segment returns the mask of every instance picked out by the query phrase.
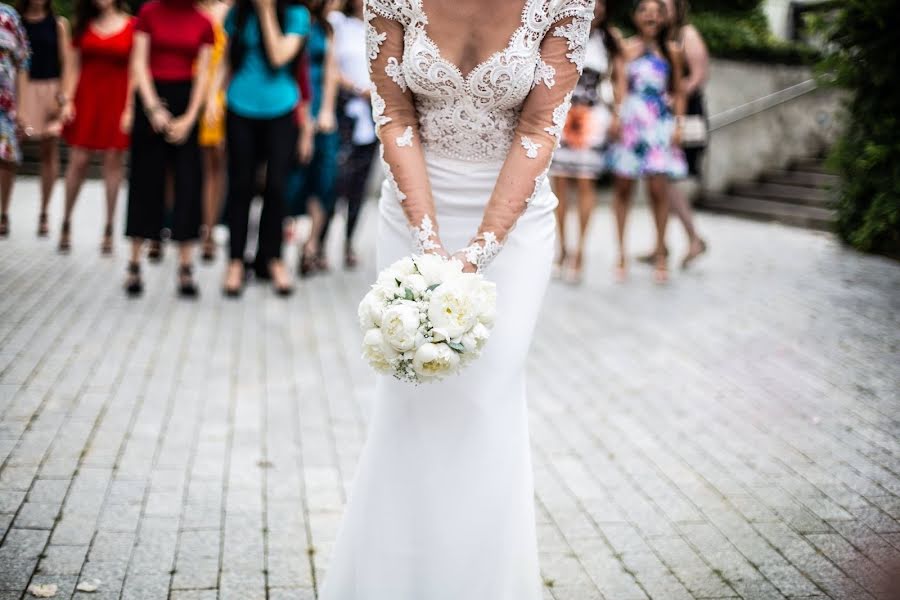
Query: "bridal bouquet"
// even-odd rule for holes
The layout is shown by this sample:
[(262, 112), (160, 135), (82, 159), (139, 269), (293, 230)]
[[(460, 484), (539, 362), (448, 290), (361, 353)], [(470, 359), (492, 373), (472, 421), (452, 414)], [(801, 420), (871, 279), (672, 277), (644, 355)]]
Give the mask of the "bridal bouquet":
[(376, 371), (413, 383), (433, 381), (455, 373), (480, 356), (493, 324), (496, 305), (496, 290), (494, 284), (473, 273), (463, 273), (461, 262), (431, 254), (400, 259), (380, 273), (375, 283), (360, 303), (358, 313), (361, 329), (364, 335), (363, 356)]

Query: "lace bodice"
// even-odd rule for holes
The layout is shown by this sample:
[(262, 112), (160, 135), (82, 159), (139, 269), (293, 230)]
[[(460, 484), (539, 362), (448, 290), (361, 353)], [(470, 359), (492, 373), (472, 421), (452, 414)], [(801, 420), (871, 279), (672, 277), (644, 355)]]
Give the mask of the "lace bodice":
[[(367, 46), (373, 82), (373, 111), (381, 140), (387, 174), (410, 220), (421, 251), (439, 249), (439, 236), (424, 165), (424, 153), (466, 160), (505, 162), (498, 179), (498, 189), (485, 213), (486, 222), (476, 236), (475, 243), (463, 252), (466, 259), (482, 268), (500, 248), (502, 241), (544, 177), (564, 123), (572, 92), (582, 68), (585, 43), (590, 31), (594, 0), (524, 0), (520, 23), (505, 46), (464, 75), (455, 64), (445, 58), (426, 30), (429, 20), (420, 0), (366, 0)], [(512, 177), (517, 181), (501, 191), (500, 182)], [(502, 217), (497, 215), (515, 205), (517, 209)]]

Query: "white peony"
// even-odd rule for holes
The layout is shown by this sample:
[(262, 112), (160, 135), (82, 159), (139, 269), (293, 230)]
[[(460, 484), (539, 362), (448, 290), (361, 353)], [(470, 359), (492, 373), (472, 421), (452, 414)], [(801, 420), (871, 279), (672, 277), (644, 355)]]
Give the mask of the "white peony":
[(358, 315), (361, 329), (364, 331), (372, 328), (381, 326), (382, 319), (382, 315), (385, 309), (385, 303), (383, 294), (375, 290), (371, 290), (362, 300), (358, 308)]
[(394, 370), (392, 360), (398, 356), (396, 352), (385, 340), (380, 329), (372, 328), (367, 331), (364, 337), (363, 344), (363, 356), (376, 371), (387, 374), (392, 374)]
[(419, 272), (423, 277), (427, 286), (446, 283), (462, 275), (462, 264), (456, 260), (448, 260), (435, 254), (423, 254), (415, 258), (415, 263)]
[(478, 321), (479, 317), (484, 311), (482, 307), (483, 301), (482, 294), (478, 294), (481, 283), (476, 277), (459, 277), (441, 285), (435, 289), (431, 297), (428, 309), (428, 317), (434, 329), (447, 339), (456, 340), (470, 330)]
[(415, 348), (417, 334), (419, 330), (420, 322), (419, 309), (413, 302), (405, 301), (394, 304), (387, 308), (382, 317), (381, 329), (385, 340), (395, 349), (400, 352), (405, 352)]
[(444, 343), (435, 344), (431, 343), (426, 343), (419, 347), (415, 354), (413, 361), (413, 368), (416, 374), (424, 378), (429, 379), (439, 377), (450, 374), (456, 371), (459, 365), (460, 360), (458, 354)]
[(485, 331), (494, 325), (496, 314), (497, 293), (495, 283), (481, 279), (479, 283), (479, 287), (478, 300), (480, 305), (479, 312), (478, 321), (485, 326)]

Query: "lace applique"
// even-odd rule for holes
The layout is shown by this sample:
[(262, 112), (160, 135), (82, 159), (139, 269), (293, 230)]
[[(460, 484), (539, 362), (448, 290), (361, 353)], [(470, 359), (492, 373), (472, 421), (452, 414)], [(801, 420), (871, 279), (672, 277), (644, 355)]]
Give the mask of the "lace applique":
[(389, 165), (384, 157), (384, 148), (383, 144), (379, 144), (380, 158), (385, 176), (391, 186), (392, 189), (399, 202), (403, 202), (407, 198), (406, 194), (401, 191), (394, 177)]
[(396, 138), (396, 145), (399, 147), (413, 147), (413, 129), (411, 126), (407, 126), (407, 127), (402, 135)]
[(526, 204), (530, 205), (531, 202), (538, 196), (540, 192), (542, 187), (546, 180), (549, 172), (549, 164), (535, 179), (535, 184), (532, 193), (526, 201)]
[(440, 245), (436, 241), (437, 235), (434, 229), (432, 219), (426, 214), (418, 227), (411, 227), (413, 237), (415, 254), (423, 254), (428, 251), (440, 249)]
[(385, 68), (385, 72), (405, 93), (407, 87), (403, 72), (402, 64), (394, 57), (389, 57)]
[(579, 74), (582, 74), (586, 50), (585, 42), (590, 33), (591, 21), (579, 15), (574, 18), (571, 23), (563, 26), (559, 26), (554, 29), (553, 36), (565, 38), (570, 52), (566, 55), (573, 64), (575, 64)]
[(535, 76), (533, 86), (537, 86), (543, 83), (550, 89), (555, 85), (555, 79), (556, 69), (542, 60), (539, 60), (538, 65), (535, 72)]
[(531, 159), (536, 159), (538, 156), (538, 151), (542, 146), (542, 144), (536, 143), (527, 136), (521, 136), (521, 143), (522, 147), (526, 150), (526, 156)]
[(549, 127), (543, 128), (546, 132), (555, 137), (558, 141), (561, 135), (571, 103), (572, 92), (569, 92), (565, 97), (562, 103), (555, 108), (552, 115), (553, 125)]
[(466, 261), (475, 266), (478, 272), (482, 272), (493, 260), (500, 252), (503, 246), (497, 239), (496, 234), (490, 231), (487, 231), (482, 234), (478, 235), (462, 252), (465, 257)]
[(371, 23), (376, 14), (367, 12), (365, 13), (366, 26), (366, 46), (369, 63), (369, 71), (371, 75), (371, 62), (377, 59), (381, 46), (387, 38), (387, 33), (377, 31)]
[(384, 100), (375, 89), (371, 89), (371, 99), (373, 115), (373, 119), (376, 125), (376, 128), (391, 122), (391, 117), (384, 116), (384, 112), (386, 108), (386, 104)]

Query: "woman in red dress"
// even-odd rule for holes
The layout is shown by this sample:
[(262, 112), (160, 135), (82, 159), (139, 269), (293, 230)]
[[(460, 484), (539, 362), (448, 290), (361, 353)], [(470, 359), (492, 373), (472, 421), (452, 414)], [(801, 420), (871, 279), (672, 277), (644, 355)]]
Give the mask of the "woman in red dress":
[(73, 114), (64, 131), (65, 140), (71, 147), (65, 187), (66, 200), (60, 247), (64, 251), (70, 246), (69, 224), (78, 195), (85, 178), (92, 154), (100, 151), (103, 155), (103, 173), (106, 193), (107, 215), (101, 248), (103, 255), (112, 253), (112, 232), (118, 193), (123, 178), (125, 154), (129, 146), (129, 135), (132, 113), (129, 77), (129, 61), (132, 45), (135, 19), (124, 11), (124, 0), (79, 0), (73, 38), (76, 73), (67, 83), (66, 96), (74, 99)]

